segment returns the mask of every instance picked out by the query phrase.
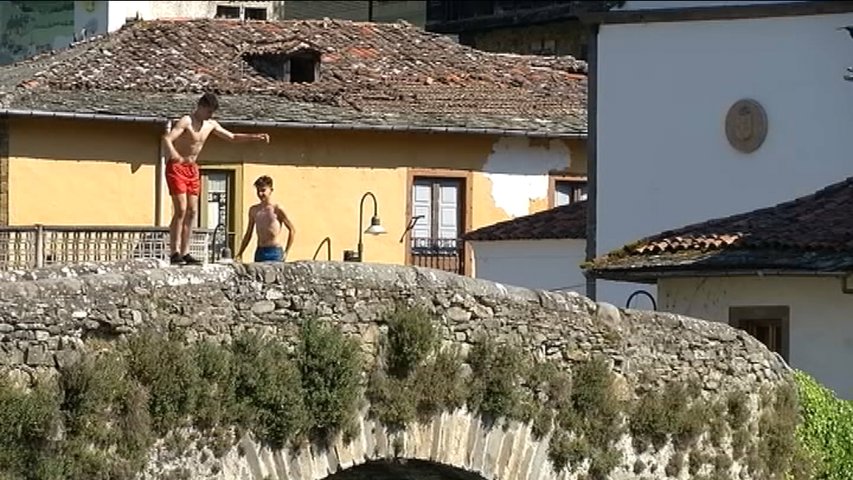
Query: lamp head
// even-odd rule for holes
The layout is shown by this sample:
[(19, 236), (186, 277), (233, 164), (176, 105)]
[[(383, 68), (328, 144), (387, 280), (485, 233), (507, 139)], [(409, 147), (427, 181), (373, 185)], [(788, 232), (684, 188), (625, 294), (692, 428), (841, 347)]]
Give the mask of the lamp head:
[(373, 216), (371, 219), (371, 225), (363, 232), (372, 235), (378, 235), (386, 233), (385, 227), (381, 226), (380, 220), (378, 216)]

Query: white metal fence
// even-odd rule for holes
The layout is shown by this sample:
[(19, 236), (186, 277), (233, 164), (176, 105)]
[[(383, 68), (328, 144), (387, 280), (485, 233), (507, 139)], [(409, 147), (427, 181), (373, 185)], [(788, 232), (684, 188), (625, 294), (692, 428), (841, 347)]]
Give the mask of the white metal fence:
[[(85, 262), (105, 262), (136, 259), (158, 259), (167, 260), (169, 255), (169, 228), (161, 227), (110, 226), (64, 226), (31, 225), (27, 226), (0, 226), (0, 270), (38, 268), (50, 265), (61, 265)], [(195, 257), (206, 262), (210, 260), (213, 231), (204, 229), (195, 229), (190, 240), (190, 253)]]

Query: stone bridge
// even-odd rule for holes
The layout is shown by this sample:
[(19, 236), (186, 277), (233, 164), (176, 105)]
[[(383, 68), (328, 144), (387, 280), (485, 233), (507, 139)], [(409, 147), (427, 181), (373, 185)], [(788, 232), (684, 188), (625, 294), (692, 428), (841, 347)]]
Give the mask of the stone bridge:
[[(748, 335), (727, 326), (663, 313), (621, 310), (607, 304), (598, 304), (580, 295), (527, 290), (416, 267), (332, 262), (296, 262), (274, 265), (213, 265), (181, 268), (165, 267), (153, 261), (128, 264), (85, 265), (28, 272), (7, 272), (0, 277), (0, 366), (20, 379), (74, 360), (92, 338), (119, 340), (149, 325), (184, 331), (191, 337), (227, 341), (243, 331), (255, 331), (290, 339), (299, 316), (316, 315), (336, 324), (344, 333), (359, 336), (366, 351), (374, 356), (383, 327), (380, 315), (399, 301), (425, 306), (440, 317), (439, 330), (444, 343), (469, 347), (478, 334), (486, 332), (502, 341), (514, 342), (537, 357), (555, 359), (567, 369), (597, 353), (606, 356), (619, 380), (632, 387), (651, 378), (660, 385), (698, 379), (706, 395), (719, 396), (736, 389), (755, 391), (762, 385), (776, 385), (790, 378), (785, 364)], [(410, 478), (446, 480), (541, 480), (582, 478), (566, 471), (555, 471), (548, 460), (548, 436), (536, 440), (529, 425), (511, 422), (495, 428), (464, 408), (435, 416), (430, 422), (408, 426), (405, 431), (393, 433), (364, 414), (360, 419), (360, 433), (350, 444), (339, 439), (330, 449), (312, 446), (271, 450), (246, 436), (213, 467), (209, 455), (195, 455), (171, 461), (190, 470), (192, 478), (330, 480)], [(679, 475), (662, 474), (670, 452), (632, 453), (628, 438), (622, 463), (608, 478), (686, 478), (687, 466)], [(155, 451), (145, 478), (159, 478), (170, 461), (159, 460)], [(661, 467), (643, 471), (644, 477), (636, 470), (638, 462)], [(732, 479), (739, 470), (737, 462), (730, 469)]]

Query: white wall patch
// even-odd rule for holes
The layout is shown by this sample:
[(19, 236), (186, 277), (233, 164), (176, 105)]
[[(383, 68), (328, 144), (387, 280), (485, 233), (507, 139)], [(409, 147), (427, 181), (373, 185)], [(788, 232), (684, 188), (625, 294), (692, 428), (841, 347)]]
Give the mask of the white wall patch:
[(495, 206), (502, 209), (512, 218), (530, 214), (529, 207), (531, 201), (547, 198), (549, 179), (549, 171), (566, 169), (570, 164), (570, 151), (565, 142), (558, 140), (551, 140), (548, 146), (532, 146), (527, 138), (517, 137), (502, 137), (495, 143), (484, 167), (485, 174), (492, 184), (492, 196)]

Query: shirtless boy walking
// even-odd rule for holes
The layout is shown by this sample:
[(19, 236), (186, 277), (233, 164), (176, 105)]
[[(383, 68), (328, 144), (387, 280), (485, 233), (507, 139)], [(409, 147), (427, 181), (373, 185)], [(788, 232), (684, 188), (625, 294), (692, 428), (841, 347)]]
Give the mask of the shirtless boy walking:
[[(252, 237), (253, 229), (257, 228), (258, 242), (254, 257), (254, 262), (281, 262), (285, 260), (294, 240), (295, 230), (293, 225), (283, 210), (276, 204), (272, 203), (271, 198), (273, 187), (273, 180), (268, 176), (261, 176), (254, 183), (260, 202), (249, 209), (247, 229), (236, 257), (238, 262)], [(283, 225), (288, 231), (286, 246), (282, 249), (280, 237)]]
[(170, 264), (201, 264), (201, 260), (196, 259), (189, 254), (189, 241), (198, 207), (198, 198), (200, 190), (200, 179), (197, 159), (208, 137), (212, 133), (229, 142), (263, 141), (269, 144), (269, 134), (259, 134), (232, 133), (224, 128), (216, 121), (211, 118), (218, 108), (218, 99), (213, 93), (206, 93), (198, 101), (197, 107), (192, 114), (181, 117), (169, 132), (163, 135), (163, 143), (169, 155), (169, 159), (166, 165), (166, 180), (173, 203), (173, 215), (170, 225)]

